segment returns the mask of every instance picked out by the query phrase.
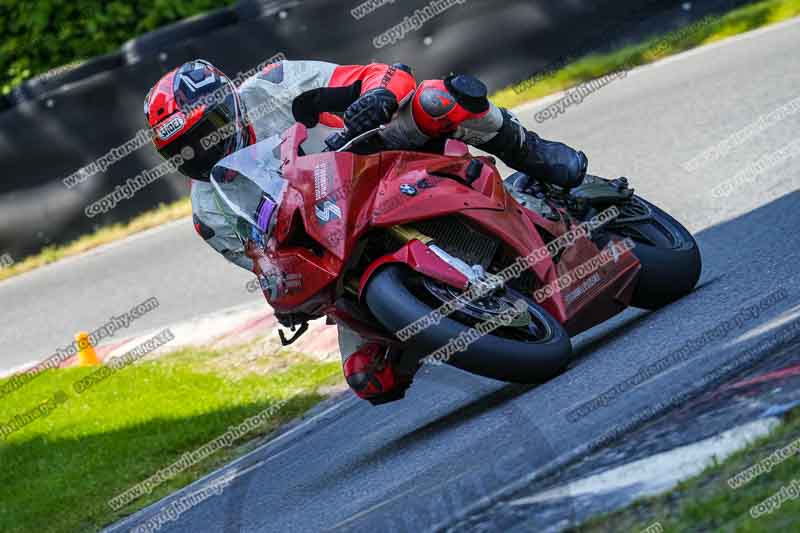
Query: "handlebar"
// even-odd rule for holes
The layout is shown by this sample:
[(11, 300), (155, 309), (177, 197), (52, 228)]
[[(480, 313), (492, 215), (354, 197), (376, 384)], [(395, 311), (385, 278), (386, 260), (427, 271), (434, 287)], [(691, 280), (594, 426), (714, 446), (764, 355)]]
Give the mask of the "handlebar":
[(351, 132), (347, 129), (332, 134), (326, 138), (325, 143), (327, 147), (324, 152), (342, 152), (348, 150), (353, 146), (362, 142), (376, 135), (386, 128), (382, 125), (375, 128), (354, 136)]

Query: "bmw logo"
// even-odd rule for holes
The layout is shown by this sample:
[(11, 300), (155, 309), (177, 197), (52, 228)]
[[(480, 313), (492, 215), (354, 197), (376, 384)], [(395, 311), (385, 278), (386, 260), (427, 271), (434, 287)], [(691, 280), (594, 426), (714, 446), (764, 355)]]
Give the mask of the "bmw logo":
[(406, 195), (410, 196), (414, 196), (418, 193), (416, 187), (410, 184), (403, 184), (401, 185), (400, 186), (400, 192)]

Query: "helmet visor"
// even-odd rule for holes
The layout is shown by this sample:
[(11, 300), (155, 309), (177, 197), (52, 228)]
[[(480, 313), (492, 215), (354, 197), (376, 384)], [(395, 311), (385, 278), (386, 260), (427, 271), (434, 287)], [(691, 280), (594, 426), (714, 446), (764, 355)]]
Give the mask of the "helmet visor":
[(239, 143), (242, 133), (242, 129), (230, 107), (223, 103), (214, 106), (204, 112), (203, 118), (185, 133), (159, 150), (162, 156), (175, 162), (179, 172), (194, 179), (203, 180), (208, 180), (211, 169), (222, 159), (233, 151)]

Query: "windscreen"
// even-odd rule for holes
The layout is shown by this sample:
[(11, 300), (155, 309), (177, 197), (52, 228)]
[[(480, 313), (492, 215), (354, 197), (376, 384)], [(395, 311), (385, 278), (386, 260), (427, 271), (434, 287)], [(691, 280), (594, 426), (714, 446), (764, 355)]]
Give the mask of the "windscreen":
[(219, 200), (218, 207), (228, 221), (229, 226), (235, 230), (236, 234), (242, 241), (253, 240), (263, 245), (275, 220), (275, 215), (286, 191), (287, 181), (283, 178), (281, 170), (280, 147), (282, 139), (276, 135), (265, 140), (242, 149), (222, 159), (211, 171), (211, 181)]

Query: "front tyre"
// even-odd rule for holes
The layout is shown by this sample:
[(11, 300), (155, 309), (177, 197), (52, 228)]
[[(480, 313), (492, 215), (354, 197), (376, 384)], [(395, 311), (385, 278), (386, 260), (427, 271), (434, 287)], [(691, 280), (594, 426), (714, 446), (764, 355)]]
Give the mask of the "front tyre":
[[(499, 380), (520, 383), (541, 383), (561, 373), (572, 358), (572, 346), (568, 335), (560, 323), (529, 298), (508, 290), (507, 294), (499, 298), (478, 300), (416, 334), (407, 341), (408, 346), (430, 355), (464, 333), (463, 339), (471, 329), (486, 323), (510, 301), (522, 298), (527, 304), (526, 316), (512, 324), (500, 327), (479, 338), (448, 358), (447, 363), (466, 371)], [(430, 313), (457, 293), (415, 272), (406, 266), (393, 264), (383, 268), (373, 275), (365, 290), (365, 302), (376, 318), (388, 331), (396, 332)]]

